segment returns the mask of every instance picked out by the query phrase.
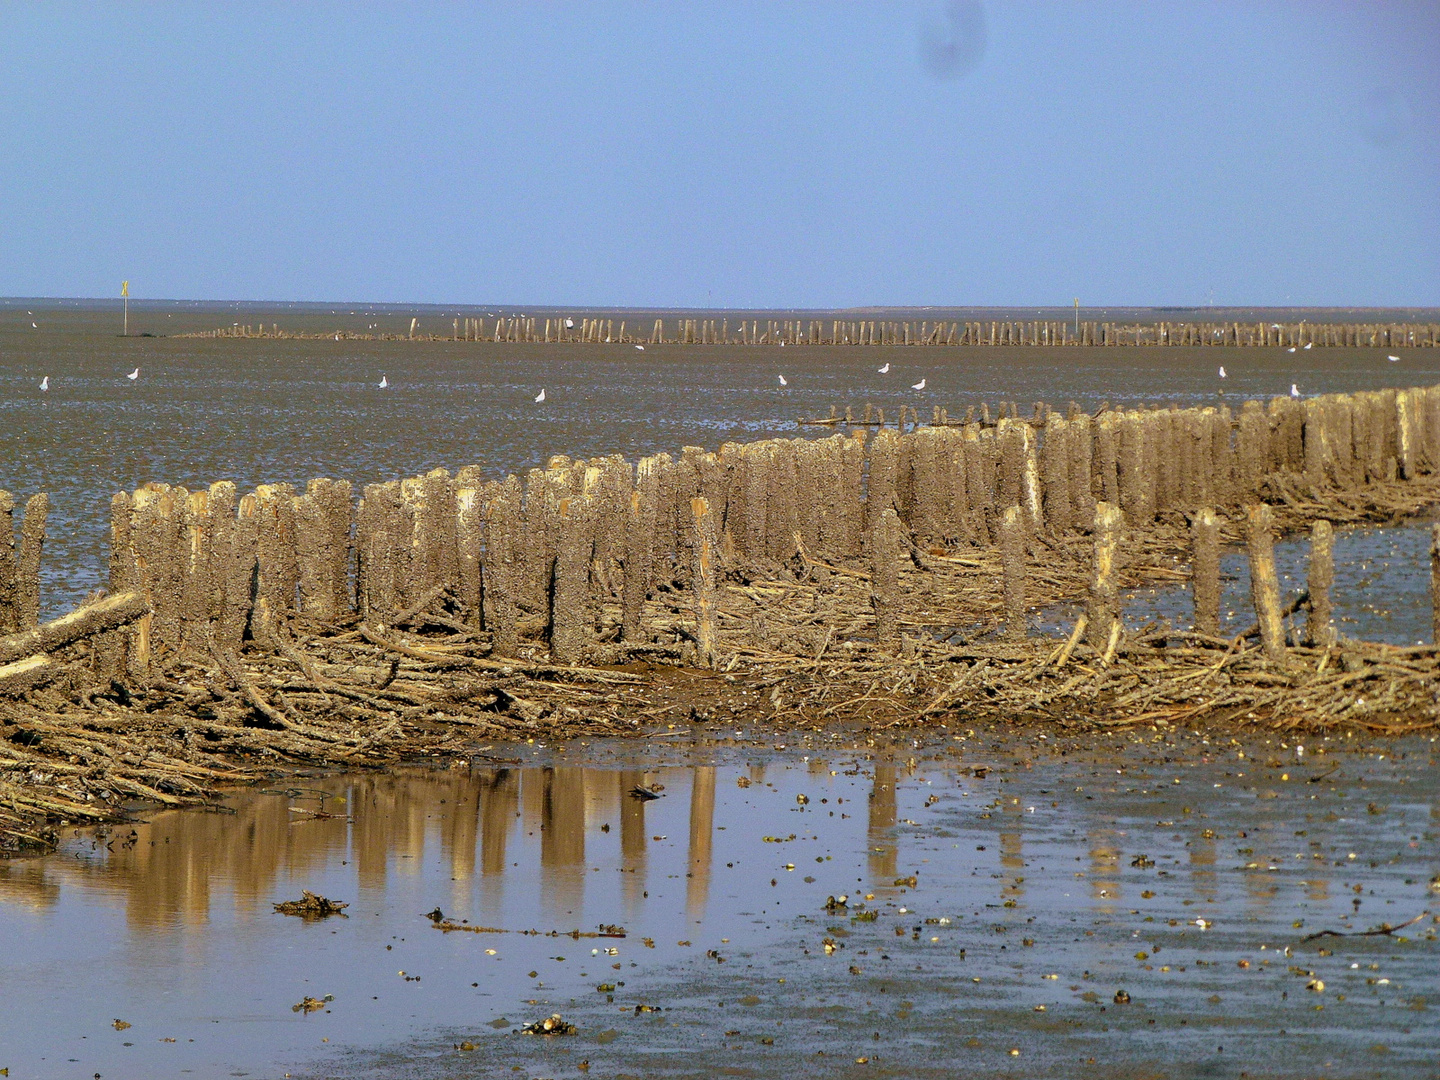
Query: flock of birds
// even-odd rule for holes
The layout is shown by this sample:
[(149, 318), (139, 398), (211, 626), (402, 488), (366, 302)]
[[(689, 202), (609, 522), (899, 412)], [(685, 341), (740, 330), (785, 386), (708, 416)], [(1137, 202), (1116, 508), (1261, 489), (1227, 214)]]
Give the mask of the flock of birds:
[[(138, 381), (142, 369), (138, 366), (125, 377), (132, 382)], [(546, 390), (543, 386), (533, 399), (537, 404), (546, 401)], [(926, 378), (922, 377), (919, 382), (910, 385), (912, 390), (923, 391), (926, 387)], [(377, 386), (380, 390), (391, 387), (387, 375), (383, 374)], [(39, 391), (49, 391), (49, 376), (45, 375), (39, 385)], [(1298, 398), (1302, 396), (1297, 384), (1292, 383), (1290, 390), (1290, 397)], [(881, 375), (889, 374), (891, 370), (891, 363), (887, 362), (876, 371)], [(781, 387), (789, 387), (789, 382), (784, 374), (777, 374), (778, 382)], [(1218, 376), (1222, 381), (1228, 377), (1225, 367), (1221, 364), (1218, 369)], [(1389, 354), (1386, 359), (1391, 363), (1400, 361), (1400, 356)], [(634, 348), (644, 352), (644, 345), (637, 344)], [(1286, 351), (1293, 353), (1297, 351), (1297, 347), (1293, 346)], [(1312, 344), (1306, 344), (1303, 348), (1307, 350), (1312, 349)]]

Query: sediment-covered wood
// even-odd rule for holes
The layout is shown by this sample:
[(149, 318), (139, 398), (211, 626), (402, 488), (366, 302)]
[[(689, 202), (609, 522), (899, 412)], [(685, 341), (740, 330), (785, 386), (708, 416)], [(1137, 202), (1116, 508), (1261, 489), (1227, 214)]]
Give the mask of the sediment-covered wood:
[(0, 663), (7, 663), (35, 653), (50, 652), (86, 637), (124, 626), (150, 613), (150, 604), (142, 594), (133, 591), (106, 597), (63, 616), (30, 629), (0, 637)]
[(1306, 640), (1312, 645), (1323, 647), (1334, 646), (1337, 636), (1333, 621), (1332, 590), (1334, 583), (1333, 528), (1330, 522), (1321, 519), (1312, 526), (1307, 585), (1309, 597)]
[(1246, 510), (1246, 539), (1251, 581), (1251, 596), (1265, 654), (1271, 661), (1283, 661), (1285, 654), (1285, 635), (1281, 609), (1279, 584), (1274, 562), (1273, 549), (1274, 517), (1267, 504), (1251, 504)]
[(1194, 608), (1194, 627), (1196, 632), (1213, 637), (1219, 637), (1220, 583), (1219, 555), (1220, 551), (1220, 525), (1214, 510), (1207, 506), (1197, 511), (1192, 523), (1192, 597)]

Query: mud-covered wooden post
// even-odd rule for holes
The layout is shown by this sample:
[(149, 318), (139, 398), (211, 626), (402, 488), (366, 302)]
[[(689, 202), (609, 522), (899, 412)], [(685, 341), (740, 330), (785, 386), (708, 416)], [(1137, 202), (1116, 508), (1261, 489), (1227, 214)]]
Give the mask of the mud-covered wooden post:
[(38, 623), (39, 605), (39, 581), (41, 558), (49, 507), (49, 495), (42, 492), (32, 496), (26, 503), (16, 566), (16, 615), (19, 630), (31, 629)]
[(876, 517), (869, 533), (869, 550), (871, 566), (871, 602), (876, 621), (876, 643), (881, 652), (893, 653), (899, 645), (899, 615), (900, 603), (899, 570), (901, 523), (894, 509), (887, 508)]
[(1120, 543), (1123, 535), (1124, 517), (1120, 508), (1109, 502), (1102, 501), (1097, 503), (1093, 527), (1093, 564), (1086, 609), (1088, 643), (1098, 650), (1109, 650), (1116, 636), (1120, 620), (1120, 603), (1118, 578), (1120, 566)]
[(1070, 461), (1069, 423), (1056, 412), (1051, 412), (1047, 418), (1044, 429), (1043, 455), (1044, 459), (1044, 514), (1049, 527), (1057, 534), (1070, 528), (1073, 500), (1069, 473)]
[[(130, 538), (131, 499), (128, 493), (118, 492), (111, 499), (109, 570), (108, 589), (111, 595), (133, 590), (135, 578)], [(93, 656), (93, 675), (96, 682), (102, 685), (125, 675), (127, 644), (133, 638), (133, 627), (104, 633), (96, 637)], [(0, 529), (7, 522), (0, 508)], [(0, 555), (3, 555), (4, 536), (0, 534)], [(0, 501), (6, 493), (0, 492)]]
[(1440, 523), (1432, 525), (1430, 551), (1430, 573), (1432, 608), (1432, 642), (1440, 644)]
[(519, 561), (515, 550), (520, 504), (519, 485), (517, 481), (506, 491), (493, 498), (486, 508), (484, 546), (482, 569), (482, 607), (484, 623), (491, 635), (492, 654), (503, 657), (515, 657), (518, 647), (518, 619)]
[(1027, 636), (1027, 614), (1025, 549), (1028, 530), (1020, 507), (1015, 505), (1006, 509), (1000, 521), (1000, 543), (1003, 579), (1003, 597), (1007, 639), (1022, 640)]
[(550, 640), (552, 657), (557, 663), (578, 664), (585, 656), (592, 623), (589, 614), (590, 588), (589, 584), (590, 544), (585, 499), (567, 497), (560, 499), (558, 509), (558, 529), (553, 583), (551, 591)]
[(8, 491), (0, 490), (0, 633), (11, 633), (18, 629), (16, 605), (17, 570), (15, 556), (15, 540), (13, 516), (14, 506), (13, 498)]
[(298, 562), (296, 558), (294, 488), (288, 483), (258, 485), (256, 489), (257, 558), (259, 570), (257, 596), (265, 596), (274, 615), (295, 611), (299, 576)]
[(482, 557), (484, 545), (484, 510), (479, 488), (468, 485), (455, 488), (455, 499), (457, 578), (457, 601), (466, 624), (479, 629), (483, 624), (482, 611)]
[(698, 650), (700, 665), (710, 669), (715, 666), (716, 654), (718, 591), (716, 569), (718, 547), (716, 527), (708, 500), (698, 496), (690, 501), (695, 533), (692, 551), (692, 588)]
[(866, 497), (866, 526), (872, 532), (887, 510), (894, 510), (897, 505), (897, 482), (900, 442), (899, 436), (892, 431), (882, 428), (871, 443), (869, 468)]
[(181, 551), (180, 639), (183, 647), (204, 653), (207, 646), (211, 598), (214, 593), (211, 544), (208, 532), (209, 518), (208, 509), (209, 489), (201, 489), (188, 494), (177, 502), (176, 508), (180, 523)]
[[(624, 580), (622, 590), (621, 628), (623, 641), (632, 644), (647, 641), (643, 624), (643, 608), (648, 594), (653, 542), (654, 513), (653, 500), (646, 497), (654, 490), (652, 485), (638, 485), (630, 494), (629, 509), (624, 518)], [(644, 470), (648, 462), (641, 460), (640, 469)]]
[(321, 622), (331, 622), (348, 609), (348, 573), (351, 525), (351, 487), (350, 482), (316, 478), (309, 481), (305, 495), (294, 500), (295, 538), (300, 612)]
[(1247, 506), (1246, 517), (1247, 547), (1250, 567), (1252, 600), (1260, 630), (1263, 650), (1268, 659), (1282, 661), (1285, 655), (1284, 627), (1281, 612), (1279, 583), (1273, 556), (1273, 514), (1268, 504), (1258, 503)]
[(1307, 639), (1315, 646), (1327, 648), (1335, 644), (1336, 636), (1332, 621), (1332, 599), (1331, 592), (1334, 583), (1333, 528), (1329, 521), (1321, 520), (1314, 523), (1311, 533), (1311, 547), (1308, 574), (1309, 608), (1307, 624)]
[(1192, 596), (1194, 611), (1194, 629), (1198, 633), (1214, 637), (1219, 635), (1220, 582), (1219, 577), (1219, 521), (1214, 510), (1208, 506), (1197, 511), (1192, 522)]

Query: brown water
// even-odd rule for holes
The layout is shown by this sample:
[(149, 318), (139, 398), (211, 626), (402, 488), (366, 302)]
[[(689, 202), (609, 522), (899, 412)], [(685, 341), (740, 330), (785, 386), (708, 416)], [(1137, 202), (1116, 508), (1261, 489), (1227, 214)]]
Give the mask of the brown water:
[[(1440, 910), (1426, 884), (1440, 867), (1440, 795), (1433, 738), (1361, 747), (1353, 740), (1244, 742), (1149, 730), (1100, 742), (955, 729), (914, 741), (858, 745), (843, 733), (774, 735), (747, 747), (728, 731), (627, 744), (491, 746), (471, 767), (318, 778), (232, 795), (224, 813), (162, 812), (99, 836), (77, 830), (53, 858), (0, 864), (0, 1062), (12, 1078), (242, 1076), (384, 1077), (581, 1076), (715, 1076), (1435, 1076), (1440, 1056), (1440, 964), (1433, 916), (1388, 936), (1302, 939), (1317, 930), (1357, 931)], [(305, 888), (348, 903), (347, 918), (308, 923), (270, 910)], [(515, 1032), (558, 1011), (580, 1031), (553, 1040)], [(443, 933), (423, 914), (439, 906), (447, 918), (509, 933)], [(605, 924), (622, 925), (625, 938), (570, 938)], [(304, 998), (331, 995), (320, 1012), (291, 1011)], [(661, 792), (648, 803), (627, 794), (641, 784)]]
[[(542, 464), (548, 455), (642, 454), (820, 430), (796, 428), (795, 419), (872, 402), (893, 417), (903, 403), (928, 416), (933, 404), (962, 416), (967, 405), (1004, 400), (1117, 404), (1213, 402), (1222, 388), (1229, 403), (1287, 393), (1293, 381), (1306, 393), (1440, 383), (1440, 349), (1397, 350), (1394, 364), (1383, 349), (1319, 349), (1291, 354), (1279, 349), (649, 347), (459, 343), (181, 339), (113, 337), (117, 312), (9, 301), (0, 304), (0, 486), (22, 496), (44, 489), (53, 493), (52, 524), (46, 550), (45, 611), (58, 615), (103, 580), (109, 496), (153, 480), (195, 486), (229, 478), (246, 490), (259, 483), (329, 476), (367, 483), (478, 462), (498, 475)], [(320, 328), (344, 322), (403, 332), (410, 309), (229, 307), (172, 305), (132, 312), (132, 332), (208, 328), (238, 320)], [(924, 377), (923, 393), (909, 388)], [(543, 386), (548, 400), (532, 401)]]

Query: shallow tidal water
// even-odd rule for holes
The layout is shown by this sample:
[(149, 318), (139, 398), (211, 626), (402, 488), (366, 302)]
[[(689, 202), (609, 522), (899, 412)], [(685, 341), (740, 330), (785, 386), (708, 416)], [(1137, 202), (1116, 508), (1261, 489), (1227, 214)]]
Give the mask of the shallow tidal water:
[[(75, 829), (57, 856), (0, 863), (0, 1066), (13, 1078), (89, 1077), (830, 1077), (1435, 1077), (1440, 1056), (1440, 901), (1429, 885), (1440, 866), (1440, 792), (1432, 737), (1393, 741), (1249, 739), (1152, 729), (1087, 739), (957, 727), (880, 743), (836, 733), (683, 732), (632, 742), (490, 746), (457, 767), (296, 779), (231, 793), (220, 812), (152, 812), (100, 834)], [(271, 910), (306, 889), (349, 904), (345, 917), (309, 922)], [(519, 1034), (518, 1028), (558, 1012), (579, 1031), (561, 1038)], [(1429, 912), (1390, 936), (1304, 938), (1398, 925)], [(447, 920), (489, 930), (444, 932), (426, 915), (438, 907)], [(323, 1003), (311, 1014), (293, 1010), (306, 996)], [(624, 938), (570, 936), (609, 927)]]

